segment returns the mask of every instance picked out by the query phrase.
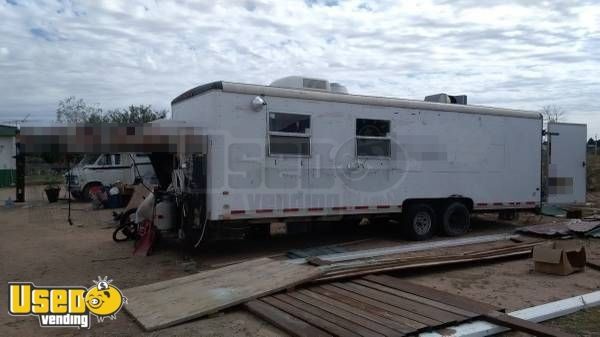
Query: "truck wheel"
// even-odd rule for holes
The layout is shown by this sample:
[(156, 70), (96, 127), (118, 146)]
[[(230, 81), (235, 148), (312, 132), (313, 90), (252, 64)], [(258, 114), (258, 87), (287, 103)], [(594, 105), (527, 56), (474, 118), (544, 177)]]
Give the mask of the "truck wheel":
[(72, 198), (78, 201), (82, 201), (82, 196), (81, 191), (78, 191), (74, 190), (70, 192), (72, 193), (71, 194)]
[(100, 187), (103, 185), (99, 183), (88, 183), (83, 189), (81, 193), (80, 198), (79, 200), (87, 202), (91, 201), (91, 197), (90, 194), (91, 190), (95, 188), (96, 187)]
[(443, 212), (442, 219), (442, 228), (445, 235), (450, 236), (458, 236), (464, 234), (468, 232), (470, 228), (470, 213), (467, 207), (463, 203), (457, 202), (450, 202), (445, 208)]
[(431, 238), (435, 232), (436, 222), (435, 212), (433, 208), (426, 204), (415, 204), (409, 206), (404, 216), (403, 227), (405, 233), (411, 240), (425, 240)]

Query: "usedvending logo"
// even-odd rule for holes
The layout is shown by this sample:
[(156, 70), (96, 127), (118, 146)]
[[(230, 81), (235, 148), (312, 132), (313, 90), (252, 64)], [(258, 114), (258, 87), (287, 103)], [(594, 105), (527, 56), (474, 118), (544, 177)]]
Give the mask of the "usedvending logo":
[(106, 318), (116, 319), (116, 315), (127, 301), (120, 290), (106, 277), (93, 281), (95, 285), (88, 288), (76, 286), (39, 287), (29, 282), (9, 282), (9, 314), (15, 316), (37, 316), (41, 327), (67, 327), (90, 328), (90, 318), (93, 314), (100, 323)]

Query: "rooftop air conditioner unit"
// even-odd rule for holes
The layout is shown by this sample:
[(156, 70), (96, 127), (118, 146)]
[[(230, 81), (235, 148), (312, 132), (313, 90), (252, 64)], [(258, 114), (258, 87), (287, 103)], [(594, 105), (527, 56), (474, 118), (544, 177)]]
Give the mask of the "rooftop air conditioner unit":
[(434, 95), (427, 96), (425, 97), (425, 101), (430, 102), (445, 103), (450, 104), (458, 104), (467, 105), (467, 96), (465, 95), (458, 95), (454, 96), (443, 93)]

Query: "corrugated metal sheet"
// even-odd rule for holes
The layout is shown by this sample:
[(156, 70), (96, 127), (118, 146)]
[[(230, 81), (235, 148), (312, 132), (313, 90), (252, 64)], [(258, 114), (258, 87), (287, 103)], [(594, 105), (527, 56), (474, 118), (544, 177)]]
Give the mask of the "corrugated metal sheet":
[(528, 234), (533, 234), (547, 236), (560, 236), (569, 235), (570, 231), (567, 227), (565, 223), (550, 223), (548, 224), (544, 224), (522, 227), (516, 230), (518, 232)]

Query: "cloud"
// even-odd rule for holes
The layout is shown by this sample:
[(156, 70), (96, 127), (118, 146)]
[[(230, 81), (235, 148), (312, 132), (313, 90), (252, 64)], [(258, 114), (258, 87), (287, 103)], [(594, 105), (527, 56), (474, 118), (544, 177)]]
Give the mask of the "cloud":
[(546, 2), (490, 0), (437, 1), (301, 0), (286, 1), (262, 0), (201, 1), (91, 1), (87, 2), (6, 0), (0, 6), (0, 120), (16, 119), (31, 112), (34, 119), (52, 119), (58, 100), (73, 94), (107, 109), (132, 104), (149, 104), (167, 109), (172, 98), (196, 85), (216, 80), (266, 84), (279, 77), (295, 74), (325, 78), (348, 85), (349, 92), (419, 99), (434, 93), (468, 94), (470, 103), (535, 110), (546, 104), (559, 104), (569, 111), (569, 121), (590, 123), (590, 134), (600, 132), (600, 118), (592, 114), (600, 109), (596, 99), (600, 86), (596, 77), (600, 64), (600, 9), (588, 0)]

